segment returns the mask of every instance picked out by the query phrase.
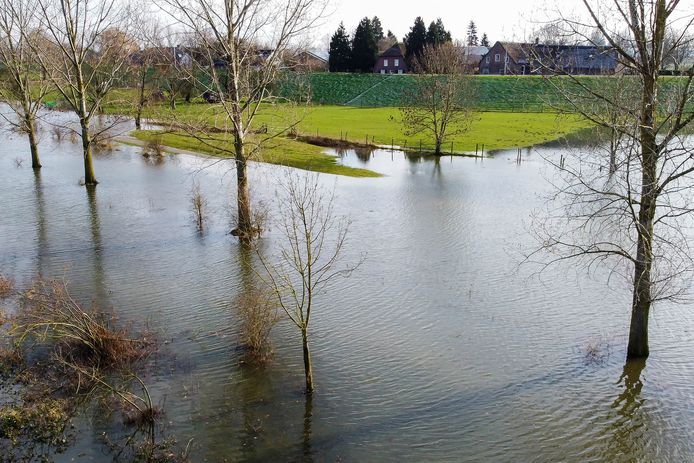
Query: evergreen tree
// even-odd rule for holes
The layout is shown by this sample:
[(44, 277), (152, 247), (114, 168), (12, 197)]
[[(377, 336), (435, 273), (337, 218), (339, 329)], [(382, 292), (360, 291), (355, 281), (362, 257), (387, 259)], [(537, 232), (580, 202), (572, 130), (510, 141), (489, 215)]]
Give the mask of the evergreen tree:
[(375, 15), (371, 21), (372, 31), (377, 43), (381, 39), (385, 38), (382, 26), (380, 19), (376, 16)]
[(350, 70), (352, 56), (352, 51), (349, 37), (346, 32), (343, 23), (340, 23), (338, 28), (331, 38), (329, 53), (329, 68), (330, 72), (346, 72)]
[(396, 40), (397, 42), (397, 38), (396, 37), (391, 30), (388, 30), (386, 36), (389, 39)]
[(479, 45), (476, 25), (474, 21), (470, 21), (467, 31), (467, 45), (470, 46), (477, 46)]
[(372, 72), (376, 61), (378, 49), (378, 44), (373, 31), (373, 26), (371, 20), (365, 16), (360, 22), (355, 31), (352, 41), (352, 69), (361, 72)]
[(404, 43), (406, 47), (406, 60), (411, 70), (414, 63), (420, 55), (426, 43), (427, 33), (426, 27), (422, 18), (421, 17), (417, 17), (408, 34), (404, 38)]
[(486, 33), (483, 33), (482, 38), (480, 44), (481, 46), (489, 48), (491, 47), (488, 37)]
[(435, 46), (448, 42), (452, 40), (450, 32), (446, 31), (441, 18), (438, 18), (436, 22), (431, 22), (428, 29), (426, 33), (426, 43)]

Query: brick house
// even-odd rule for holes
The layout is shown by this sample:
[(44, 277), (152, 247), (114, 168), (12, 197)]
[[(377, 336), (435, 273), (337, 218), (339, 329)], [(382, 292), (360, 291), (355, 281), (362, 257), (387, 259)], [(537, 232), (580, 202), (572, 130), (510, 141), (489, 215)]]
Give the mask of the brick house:
[(523, 43), (497, 42), (481, 60), (479, 70), (480, 74), (501, 75), (556, 74), (591, 75), (614, 74), (618, 69), (618, 61), (616, 52), (608, 47), (602, 47), (583, 45), (548, 45), (536, 43)]
[(504, 75), (523, 75), (531, 73), (530, 63), (526, 52), (528, 44), (505, 42), (496, 42), (483, 57), (480, 63), (479, 70), (480, 74)]
[(402, 74), (408, 71), (404, 55), (404, 48), (402, 44), (396, 44), (386, 50), (378, 56), (374, 69), (374, 73), (387, 74)]

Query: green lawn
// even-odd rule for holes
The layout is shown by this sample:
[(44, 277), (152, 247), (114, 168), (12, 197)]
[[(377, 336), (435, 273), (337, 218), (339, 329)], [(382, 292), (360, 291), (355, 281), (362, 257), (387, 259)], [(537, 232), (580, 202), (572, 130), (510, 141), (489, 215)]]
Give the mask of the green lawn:
[[(355, 177), (379, 177), (382, 175), (366, 169), (354, 168), (340, 165), (335, 157), (323, 153), (323, 148), (306, 144), (285, 138), (277, 138), (263, 144), (262, 150), (252, 160), (317, 172)], [(162, 144), (166, 146), (223, 157), (231, 157), (230, 149), (231, 143), (227, 136), (223, 134), (218, 134), (208, 137), (204, 143), (191, 135), (181, 132), (141, 131), (134, 131), (129, 135), (143, 141), (149, 141), (159, 138)]]
[[(279, 104), (262, 108), (255, 121), (256, 128), (266, 124), (270, 131), (283, 129), (298, 120), (297, 131), (302, 135), (318, 136), (364, 143), (368, 138), (368, 142), (388, 146), (392, 143), (397, 146), (419, 149), (421, 139), (423, 149), (433, 149), (433, 139), (426, 135), (405, 137), (399, 108), (361, 108), (342, 106), (304, 106)], [(590, 126), (588, 122), (575, 115), (561, 115), (554, 113), (481, 112), (476, 114), (469, 131), (450, 138), (445, 145), (446, 152), (450, 151), (452, 141), (454, 153), (474, 152), (476, 145), (485, 145), (486, 151), (508, 148), (531, 146), (558, 139), (565, 135)], [(180, 103), (175, 111), (159, 106), (147, 109), (147, 117), (162, 121), (195, 121), (224, 129), (229, 128), (217, 105), (196, 102), (188, 104)], [(123, 113), (125, 108), (112, 107), (110, 111)]]
[[(474, 120), (469, 131), (450, 138), (444, 147), (448, 152), (452, 141), (454, 153), (474, 152), (476, 146), (484, 144), (486, 150), (531, 146), (558, 139), (565, 135), (590, 126), (588, 122), (578, 116), (547, 113), (482, 112), (475, 115)], [(303, 117), (298, 127), (301, 133), (307, 135), (317, 135), (337, 139), (344, 138), (350, 141), (364, 143), (368, 137), (368, 141), (383, 145), (407, 146), (418, 149), (420, 141), (425, 149), (433, 149), (433, 139), (425, 135), (406, 137), (403, 133), (400, 111), (396, 108), (359, 108), (340, 106), (312, 106), (299, 113), (293, 110), (297, 117)], [(276, 126), (282, 120), (280, 107), (260, 114), (257, 123), (264, 123), (271, 127)]]

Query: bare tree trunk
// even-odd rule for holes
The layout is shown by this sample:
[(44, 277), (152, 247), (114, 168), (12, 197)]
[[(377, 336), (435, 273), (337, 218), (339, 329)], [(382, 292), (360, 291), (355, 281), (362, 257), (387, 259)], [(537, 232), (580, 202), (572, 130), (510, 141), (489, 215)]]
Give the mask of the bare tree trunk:
[(302, 333), (303, 361), (304, 361), (305, 375), (306, 391), (309, 395), (314, 391), (313, 380), (312, 366), (309, 347), (308, 338), (308, 332), (304, 329)]
[(635, 267), (632, 312), (627, 353), (627, 359), (644, 358), (649, 356), (648, 335), (648, 320), (650, 308), (652, 301), (651, 289), (652, 283), (651, 273), (653, 260), (653, 243), (654, 221), (657, 197), (657, 161), (658, 157), (656, 135), (653, 130), (654, 123), (655, 105), (656, 79), (648, 79), (644, 84), (644, 94), (642, 103), (641, 120), (642, 179), (641, 196), (637, 229), (637, 251)]
[(141, 130), (141, 118), (144, 106), (146, 102), (145, 96), (145, 92), (146, 76), (147, 70), (146, 68), (143, 70), (141, 70), (141, 79), (139, 83), (139, 92), (137, 109), (135, 117), (135, 124), (136, 130)]
[(248, 182), (247, 160), (245, 155), (245, 151), (243, 139), (237, 135), (235, 143), (235, 157), (237, 177), (237, 207), (238, 221), (236, 233), (242, 243), (248, 243), (252, 241), (255, 233), (253, 227), (250, 200), (250, 194)]
[(31, 155), (32, 161), (32, 169), (40, 169), (42, 166), (40, 161), (38, 147), (38, 143), (36, 135), (36, 122), (33, 115), (27, 115), (25, 120), (30, 146)]
[(95, 176), (92, 155), (92, 146), (88, 122), (83, 119), (81, 122), (81, 127), (82, 133), (81, 135), (83, 147), (84, 165), (84, 177), (85, 185), (97, 185), (98, 183)]

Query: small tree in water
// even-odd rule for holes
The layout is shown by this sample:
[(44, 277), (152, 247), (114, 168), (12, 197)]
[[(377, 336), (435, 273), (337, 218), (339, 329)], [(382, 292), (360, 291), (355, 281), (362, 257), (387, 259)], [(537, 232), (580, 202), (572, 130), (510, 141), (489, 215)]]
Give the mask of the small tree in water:
[(0, 64), (0, 100), (5, 101), (16, 115), (16, 119), (2, 115), (14, 128), (27, 135), (30, 144), (32, 168), (37, 169), (41, 167), (38, 148), (37, 115), (49, 90), (48, 82), (40, 72), (38, 60), (31, 44), (43, 39), (36, 29), (38, 25), (35, 16), (38, 4), (33, 0), (0, 0)]
[(435, 145), (435, 154), (441, 154), (445, 142), (451, 137), (468, 131), (474, 115), (473, 111), (476, 92), (471, 70), (467, 63), (461, 48), (450, 43), (446, 43), (438, 46), (426, 45), (418, 60), (414, 62), (414, 69), (422, 75), (417, 79), (416, 84), (404, 95), (401, 113), (406, 135), (411, 136), (424, 134), (434, 139)]
[(278, 209), (280, 213), (279, 227), (284, 239), (275, 262), (271, 262), (258, 251), (259, 256), (265, 271), (265, 279), (277, 296), (279, 304), (290, 320), (301, 332), (305, 373), (306, 391), (309, 395), (314, 389), (312, 367), (309, 346), (309, 326), (317, 295), (324, 291), (336, 278), (349, 276), (359, 265), (340, 265), (340, 258), (345, 245), (350, 221), (346, 217), (336, 217), (334, 210), (334, 191), (328, 191), (320, 185), (318, 175), (314, 174), (300, 175), (291, 171), (287, 177), (279, 182), (281, 192), (278, 198)]

